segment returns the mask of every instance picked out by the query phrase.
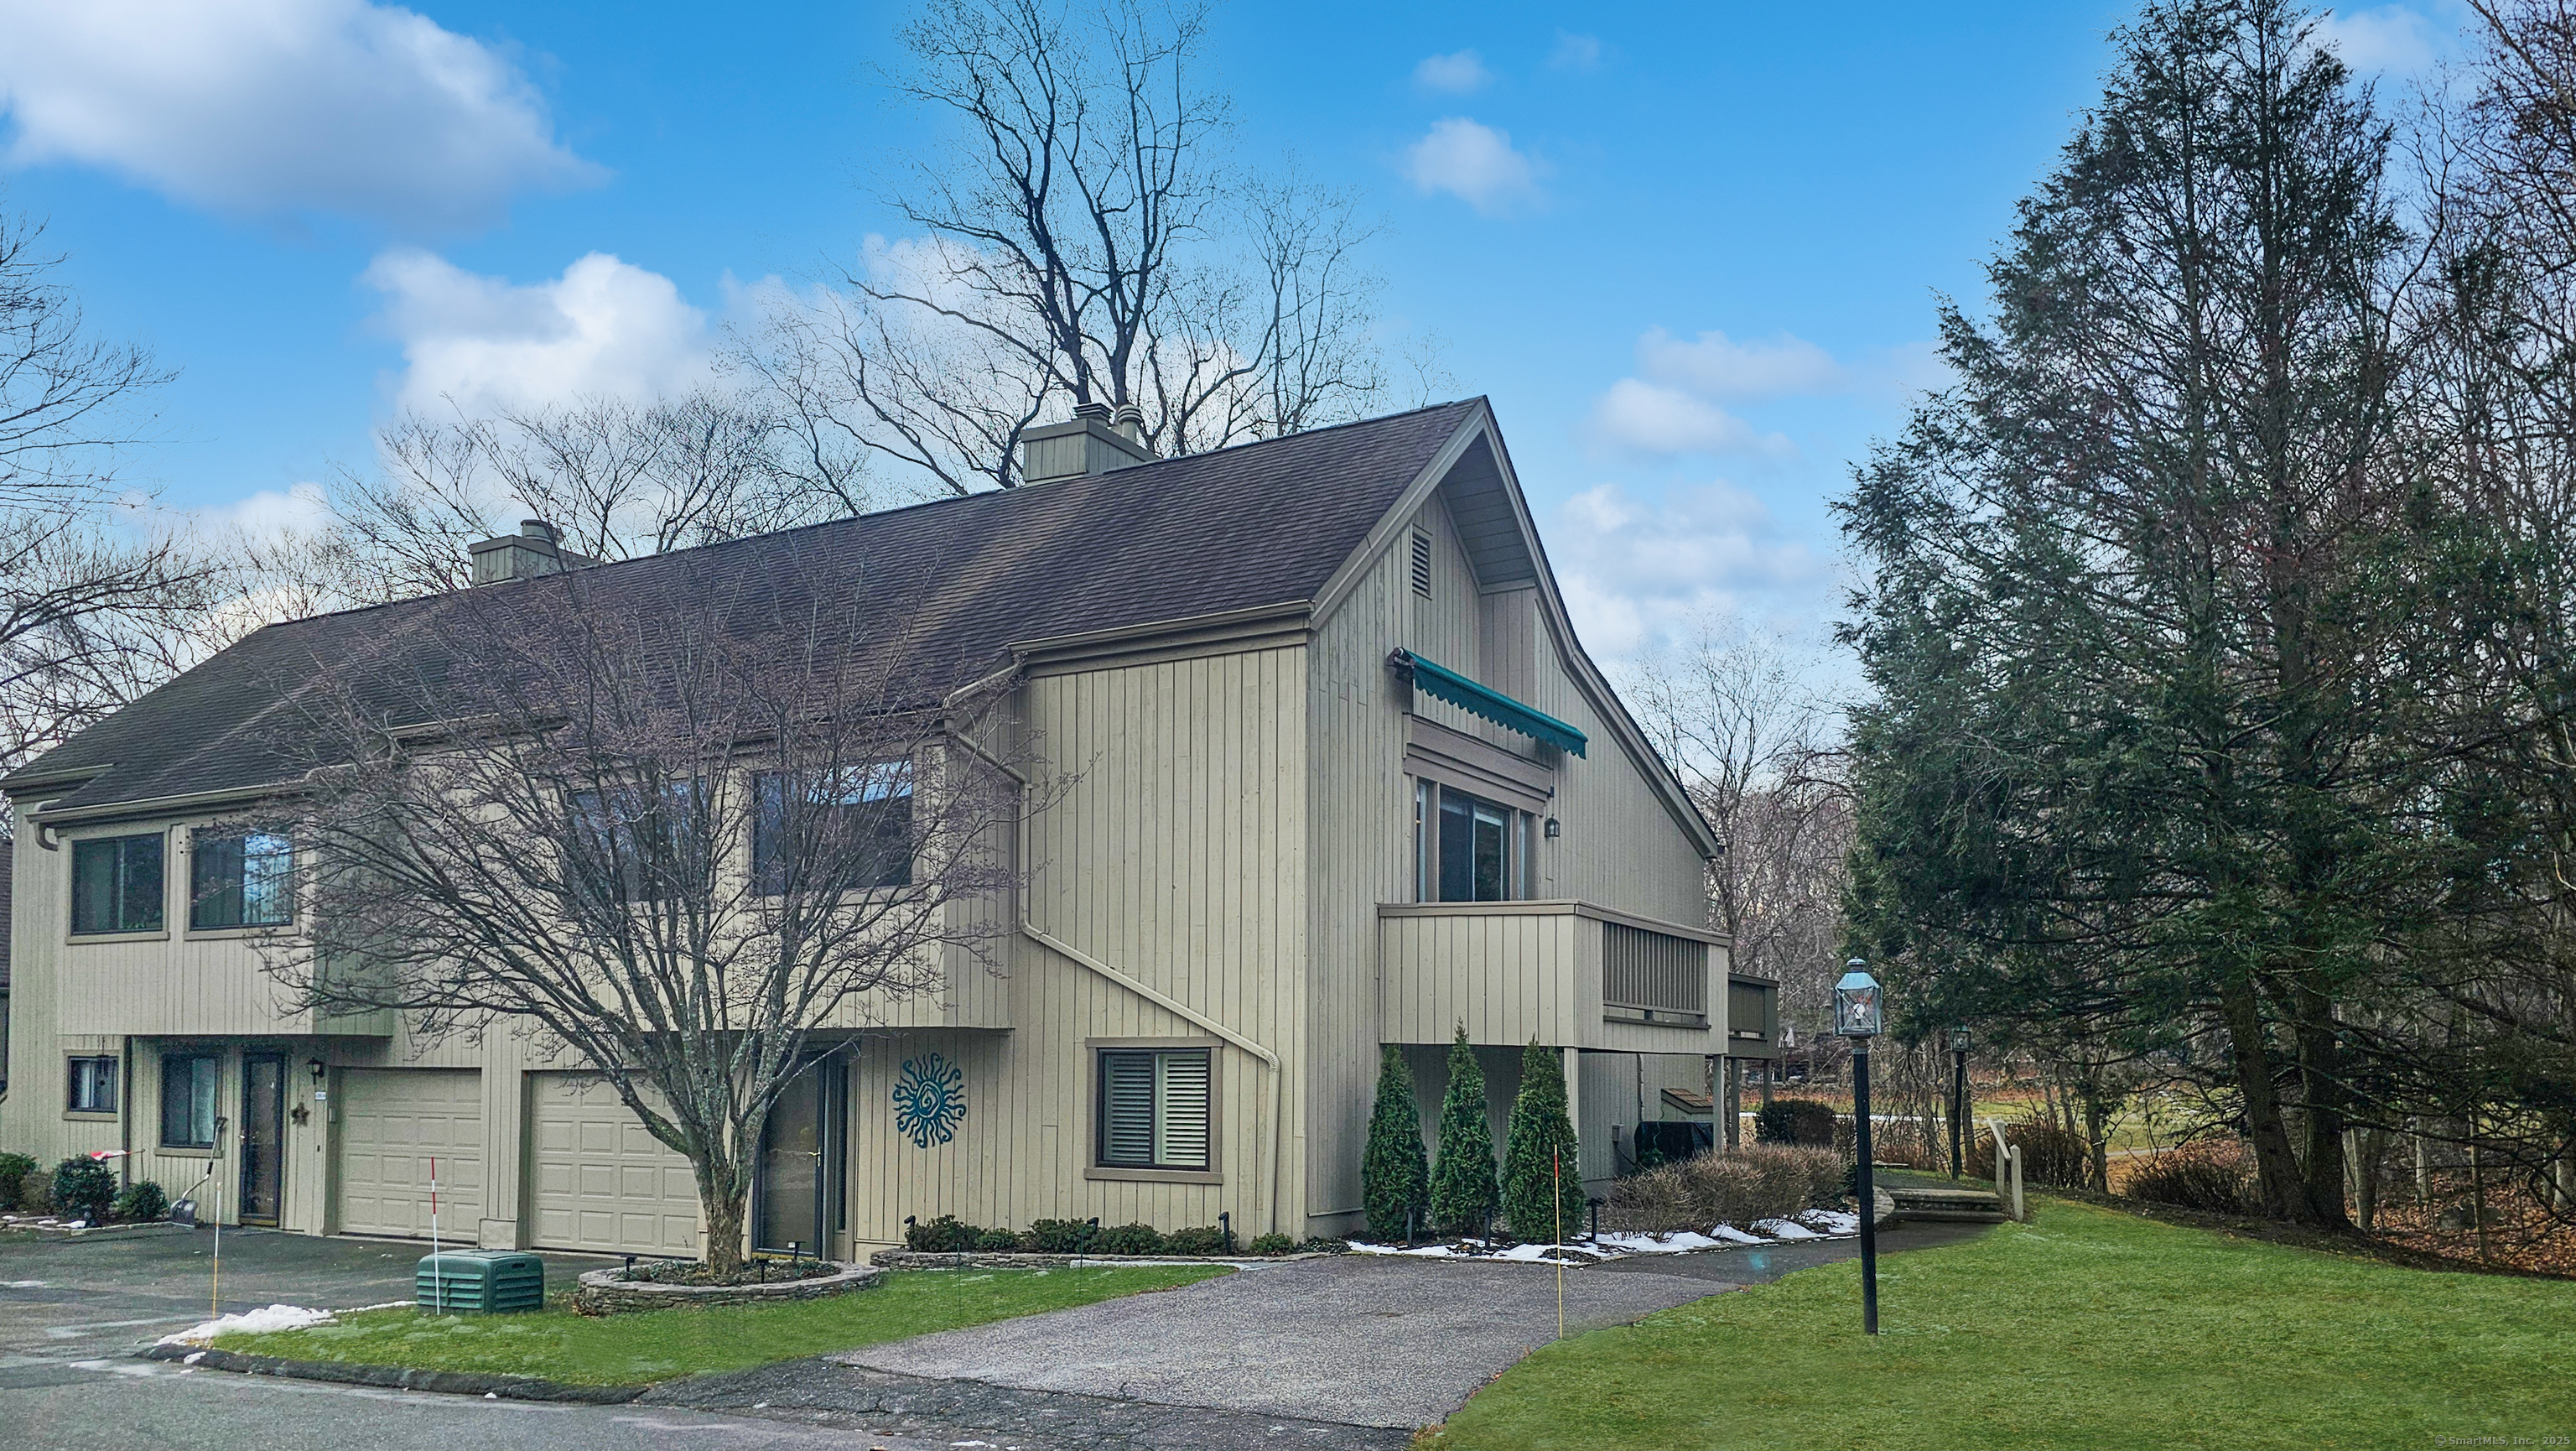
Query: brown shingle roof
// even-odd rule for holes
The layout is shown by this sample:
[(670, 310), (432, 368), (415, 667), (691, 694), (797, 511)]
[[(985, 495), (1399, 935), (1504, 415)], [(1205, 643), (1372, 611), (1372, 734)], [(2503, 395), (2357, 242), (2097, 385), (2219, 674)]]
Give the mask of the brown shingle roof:
[[(945, 500), (583, 571), (582, 588), (624, 610), (670, 612), (707, 595), (796, 599), (802, 582), (819, 578), (853, 590), (845, 611), (853, 649), (902, 649), (931, 698), (1001, 666), (1012, 643), (1312, 599), (1406, 488), (1483, 405), (1469, 400), (1105, 474)], [(271, 784), (301, 773), (283, 736), (283, 691), (359, 661), (352, 678), (435, 679), (442, 665), (425, 624), (460, 598), (451, 594), (269, 626), (31, 763), (23, 777), (107, 765), (56, 807), (101, 805)], [(558, 577), (484, 587), (473, 594), (524, 590), (531, 607), (566, 583)]]

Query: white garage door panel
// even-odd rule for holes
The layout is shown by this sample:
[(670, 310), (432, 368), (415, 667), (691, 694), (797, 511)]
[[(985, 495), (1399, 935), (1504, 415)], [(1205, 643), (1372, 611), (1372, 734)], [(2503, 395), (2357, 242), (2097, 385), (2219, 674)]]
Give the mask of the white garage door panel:
[(437, 1222), (441, 1236), (472, 1242), (477, 1236), (483, 1193), (483, 1117), (480, 1074), (472, 1070), (389, 1069), (344, 1071), (339, 1106), (339, 1228), (341, 1232), (427, 1238), (432, 1231), (430, 1182), (434, 1160), (437, 1184)]
[(605, 1083), (562, 1072), (529, 1074), (532, 1242), (541, 1247), (647, 1254), (695, 1255), (700, 1205), (688, 1160), (655, 1140)]

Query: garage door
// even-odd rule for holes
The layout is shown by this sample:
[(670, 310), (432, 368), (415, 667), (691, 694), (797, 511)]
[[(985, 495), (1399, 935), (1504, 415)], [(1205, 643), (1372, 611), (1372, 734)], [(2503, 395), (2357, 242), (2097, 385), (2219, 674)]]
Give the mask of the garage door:
[(695, 1255), (700, 1204), (689, 1162), (651, 1136), (606, 1083), (582, 1075), (545, 1072), (528, 1075), (533, 1243), (540, 1247), (644, 1254)]
[(431, 1232), (430, 1177), (435, 1159), (440, 1234), (470, 1243), (476, 1239), (483, 1210), (483, 1117), (479, 1071), (404, 1069), (400, 1070), (346, 1070), (342, 1075), (338, 1107), (339, 1183), (338, 1225), (341, 1232), (427, 1238)]

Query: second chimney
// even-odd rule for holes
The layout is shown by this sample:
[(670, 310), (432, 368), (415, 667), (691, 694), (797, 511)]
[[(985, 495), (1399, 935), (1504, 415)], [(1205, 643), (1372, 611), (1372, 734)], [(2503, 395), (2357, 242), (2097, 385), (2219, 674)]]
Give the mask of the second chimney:
[(560, 549), (557, 531), (543, 520), (522, 520), (519, 533), (478, 541), (467, 546), (471, 562), (471, 584), (478, 586), (554, 573), (595, 562), (588, 558)]

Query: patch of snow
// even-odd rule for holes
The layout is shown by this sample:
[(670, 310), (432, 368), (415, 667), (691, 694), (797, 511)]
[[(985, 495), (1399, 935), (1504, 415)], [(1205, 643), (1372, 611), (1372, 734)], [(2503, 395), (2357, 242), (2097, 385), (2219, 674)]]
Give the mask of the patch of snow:
[(48, 1283), (40, 1280), (17, 1280), (0, 1282), (0, 1288), (43, 1288)]
[(1507, 1261), (1575, 1265), (1590, 1263), (1590, 1258), (1567, 1246), (1542, 1244), (1524, 1244), (1493, 1254), (1490, 1258)]
[(1859, 1233), (1860, 1221), (1856, 1214), (1839, 1211), (1821, 1210), (1812, 1210), (1798, 1216), (1801, 1222), (1828, 1235), (1849, 1235)]
[(1754, 1229), (1779, 1240), (1810, 1240), (1824, 1237), (1815, 1231), (1793, 1221), (1784, 1219), (1767, 1219), (1755, 1222)]
[(1720, 1224), (1714, 1227), (1710, 1233), (1719, 1240), (1733, 1245), (1763, 1244), (1772, 1242), (1767, 1238), (1729, 1225)]
[(191, 1353), (183, 1358), (183, 1365), (193, 1366), (204, 1357), (205, 1351), (201, 1350)]
[(177, 1333), (161, 1337), (158, 1343), (197, 1343), (225, 1334), (244, 1333), (264, 1333), (305, 1328), (330, 1322), (333, 1314), (328, 1311), (277, 1304), (260, 1309), (224, 1315)]

